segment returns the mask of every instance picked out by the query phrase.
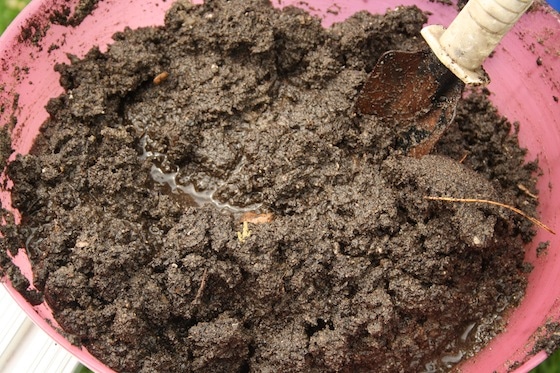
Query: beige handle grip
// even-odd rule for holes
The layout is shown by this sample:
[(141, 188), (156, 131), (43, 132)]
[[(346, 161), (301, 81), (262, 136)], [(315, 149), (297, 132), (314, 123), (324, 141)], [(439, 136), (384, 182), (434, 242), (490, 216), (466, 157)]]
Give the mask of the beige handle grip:
[(489, 56), (506, 33), (510, 30), (520, 17), (531, 5), (534, 0), (470, 0), (447, 29), (438, 25), (426, 26), (421, 33), (441, 62), (467, 84), (482, 85), (486, 84), (490, 81), (481, 66), (484, 60)]

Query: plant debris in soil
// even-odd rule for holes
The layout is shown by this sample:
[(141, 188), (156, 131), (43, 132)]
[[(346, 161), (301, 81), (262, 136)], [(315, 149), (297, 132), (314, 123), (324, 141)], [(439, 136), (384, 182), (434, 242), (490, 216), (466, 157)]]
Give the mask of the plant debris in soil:
[(535, 232), (529, 221), (499, 206), (426, 200), (426, 196), (494, 200), (535, 214), (535, 163), (526, 164), (511, 124), (493, 109), (484, 92), (471, 92), (460, 102), (455, 122), (432, 154), (417, 160), (400, 153), (393, 131), (374, 117), (354, 115), (354, 101), (378, 57), (387, 49), (414, 50), (424, 47), (419, 32), (427, 17), (417, 7), (401, 7), (382, 16), (362, 12), (327, 29), (304, 11), (289, 7), (279, 11), (263, 0), (209, 0), (202, 6), (178, 0), (167, 14), (164, 26), (119, 32), (105, 54), (94, 48), (82, 60), (70, 55), (71, 63), (56, 66), (66, 93), (48, 103), (49, 116), (30, 155), (20, 156), (8, 165), (7, 173), (13, 181), (12, 204), (22, 213), (21, 225), (5, 224), (1, 263), (8, 263), (6, 251), (23, 246), (33, 266), (34, 285), (52, 309), (57, 322), (107, 365), (120, 372), (187, 371), (243, 371), (368, 372), (444, 370), (483, 347), (503, 327), (500, 315), (520, 302), (526, 287), (524, 248)]

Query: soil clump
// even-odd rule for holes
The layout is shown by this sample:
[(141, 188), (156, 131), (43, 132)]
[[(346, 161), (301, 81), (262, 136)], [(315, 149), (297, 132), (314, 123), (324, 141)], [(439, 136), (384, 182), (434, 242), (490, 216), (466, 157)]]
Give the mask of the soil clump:
[(14, 206), (22, 213), (22, 224), (3, 226), (3, 248), (24, 247), (33, 265), (35, 287), (41, 292), (62, 328), (77, 338), (89, 351), (118, 372), (191, 371), (222, 372), (383, 372), (444, 370), (481, 348), (501, 329), (500, 316), (522, 298), (526, 284), (523, 245), (534, 236), (530, 222), (496, 206), (428, 201), (425, 196), (492, 199), (535, 214), (535, 164), (526, 164), (511, 124), (497, 113), (483, 92), (472, 92), (460, 102), (455, 122), (432, 154), (416, 160), (400, 153), (393, 130), (375, 118), (355, 116), (353, 104), (370, 70), (384, 51), (424, 48), (419, 32), (427, 17), (416, 7), (403, 7), (380, 16), (362, 12), (326, 30), (306, 12), (293, 8), (278, 10), (261, 0), (210, 0), (200, 7), (178, 0), (168, 12), (164, 26), (119, 32), (106, 54), (92, 48), (85, 58), (57, 66), (66, 93), (48, 103), (49, 117), (30, 155), (20, 156), (8, 165)]

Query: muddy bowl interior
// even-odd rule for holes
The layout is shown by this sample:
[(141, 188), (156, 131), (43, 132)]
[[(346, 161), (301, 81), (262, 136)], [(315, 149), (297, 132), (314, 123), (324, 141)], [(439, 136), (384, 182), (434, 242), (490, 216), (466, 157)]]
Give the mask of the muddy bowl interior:
[[(17, 123), (12, 132), (12, 146), (17, 153), (27, 153), (48, 114), (44, 108), (49, 99), (62, 93), (58, 75), (52, 67), (58, 62), (68, 62), (67, 53), (81, 57), (95, 44), (103, 49), (110, 42), (112, 34), (123, 29), (162, 24), (165, 12), (171, 5), (171, 0), (101, 0), (79, 24), (71, 26), (50, 23), (54, 12), (70, 8), (71, 13), (81, 0), (33, 0), (0, 39), (0, 57), (2, 65), (0, 83), (0, 124), (4, 126), (15, 116)], [(528, 149), (528, 159), (538, 158), (542, 173), (539, 180), (540, 219), (560, 233), (560, 16), (547, 5), (538, 4), (531, 9), (505, 38), (484, 66), (492, 79), (490, 86), (491, 99), (502, 115), (520, 123), (520, 144)], [(558, 346), (548, 343), (559, 330), (550, 327), (560, 321), (560, 242), (560, 237), (539, 229), (533, 244), (526, 247), (526, 261), (535, 266), (530, 274), (526, 295), (519, 306), (509, 314), (506, 329), (474, 357), (462, 363), (459, 370), (466, 372), (514, 371), (525, 372), (542, 362), (547, 356), (544, 346)], [(415, 5), (431, 13), (429, 22), (447, 25), (457, 13), (457, 6), (426, 0), (377, 0), (373, 1), (353, 0), (342, 1), (328, 0), (274, 0), (274, 6), (284, 7), (290, 5), (301, 7), (322, 18), (324, 27), (364, 9), (376, 14), (401, 5)], [(47, 305), (32, 306), (4, 279), (4, 284), (25, 312), (54, 339), (96, 372), (111, 372), (108, 368), (85, 350), (74, 346), (57, 331), (56, 324)], [(27, 277), (32, 278), (29, 262), (23, 254), (12, 259)], [(2, 176), (6, 190), (0, 190), (1, 206), (10, 208), (9, 182)], [(547, 254), (537, 256), (538, 242), (550, 242)]]

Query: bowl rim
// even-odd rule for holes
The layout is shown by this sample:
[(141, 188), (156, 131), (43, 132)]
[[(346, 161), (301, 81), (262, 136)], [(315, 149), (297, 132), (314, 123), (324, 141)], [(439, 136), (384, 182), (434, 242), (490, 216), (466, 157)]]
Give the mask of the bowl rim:
[[(21, 39), (22, 30), (35, 22), (48, 22), (48, 9), (64, 4), (75, 5), (79, 0), (34, 0), (27, 5), (0, 38), (0, 57), (5, 68), (0, 77), (9, 77), (13, 84), (15, 65), (6, 58), (17, 53), (28, 53), (31, 57), (27, 62), (46, 57), (51, 65), (56, 61), (66, 60), (65, 53), (70, 50), (81, 56), (92, 45), (84, 42), (74, 50), (67, 43), (62, 50), (47, 51), (44, 45), (22, 44)], [(497, 362), (495, 368), (500, 371), (508, 370), (513, 360), (522, 362), (515, 372), (526, 372), (544, 360), (547, 355), (545, 351), (531, 352), (531, 347), (537, 339), (546, 337), (545, 322), (560, 321), (560, 291), (553, 294), (555, 298), (542, 307), (548, 308), (539, 324), (544, 327), (534, 329), (531, 333), (512, 333), (511, 323), (505, 332), (495, 338), (476, 356), (460, 364), (460, 369), (467, 371), (477, 371), (482, 361), (496, 357), (497, 343), (512, 344), (507, 338), (530, 334), (516, 350), (506, 355), (506, 361)], [(560, 44), (556, 41), (548, 39), (541, 44), (533, 45), (529, 42), (551, 27), (556, 31), (560, 30), (560, 15), (547, 5), (540, 3), (523, 18), (511, 34), (504, 39), (504, 47), (496, 52), (496, 57), (484, 63), (491, 77), (503, 73), (502, 61), (515, 62), (515, 57), (505, 51), (508, 45), (516, 45), (521, 38), (525, 38), (527, 50), (536, 48), (544, 53), (547, 49), (560, 51)], [(57, 331), (54, 319), (47, 317), (49, 310), (47, 306), (32, 307), (8, 282), (4, 284), (12, 296), (38, 326), (91, 369), (100, 372), (113, 372), (85, 350), (72, 345)], [(83, 23), (75, 27), (51, 25), (45, 31), (44, 39), (54, 38), (59, 42), (79, 39), (88, 33), (82, 29), (94, 25), (98, 19), (110, 13), (110, 7), (119, 2), (131, 4), (133, 0), (101, 0), (92, 15), (87, 17)], [(312, 13), (324, 15), (323, 24), (328, 27), (336, 18), (346, 18), (356, 10), (353, 4), (364, 5), (361, 1), (342, 5), (335, 16), (331, 8), (337, 0), (316, 0), (307, 2), (313, 5)], [(144, 0), (146, 7), (142, 12), (157, 11), (160, 17), (133, 24), (132, 28), (148, 25), (154, 25), (163, 23), (163, 11), (172, 5), (170, 0)], [(537, 273), (529, 275), (529, 281), (539, 281), (546, 284), (560, 279), (559, 275), (552, 272), (560, 273), (560, 257), (550, 247), (549, 254), (558, 259), (558, 265), (545, 273)], [(502, 89), (491, 84), (492, 99), (500, 109), (511, 99), (511, 93), (518, 86), (510, 85)], [(446, 24), (453, 15), (444, 4), (432, 4), (430, 22)], [(542, 152), (534, 151), (530, 155), (546, 161), (548, 175), (554, 175), (554, 180), (560, 181), (560, 172), (555, 165), (557, 154), (549, 159)], [(421, 3), (420, 8), (429, 5), (429, 0), (378, 0), (377, 8), (393, 8), (396, 4), (409, 5)], [(547, 114), (553, 128), (560, 129), (560, 120), (554, 118), (560, 118), (560, 107), (551, 105)], [(520, 64), (521, 69), (527, 70), (526, 78), (541, 79), (543, 71)], [(554, 84), (549, 87), (551, 91), (560, 87), (559, 76), (552, 76), (556, 72), (551, 68), (544, 76)], [(531, 315), (532, 308), (527, 306), (525, 300), (519, 308), (526, 306), (523, 315), (518, 315), (516, 320), (527, 328), (528, 324), (523, 324), (523, 318)], [(13, 145), (21, 152), (28, 151), (32, 141), (25, 143), (18, 138)], [(36, 77), (20, 70), (17, 77), (23, 81), (37, 83)], [(513, 111), (503, 114), (523, 123), (527, 120), (520, 112)], [(528, 258), (531, 262), (542, 263), (544, 259), (536, 257), (534, 248), (529, 248)], [(27, 136), (26, 127), (19, 122), (15, 129), (15, 136)], [(293, 4), (302, 6), (302, 2), (294, 0), (282, 0), (277, 6), (282, 7)], [(112, 20), (110, 30), (122, 29), (127, 23)], [(534, 242), (552, 240), (546, 233), (539, 232)], [(50, 98), (62, 93), (61, 87), (54, 87), (47, 92)], [(550, 187), (541, 183), (541, 190), (551, 199)], [(11, 206), (7, 192), (1, 198), (4, 206)], [(110, 35), (105, 35), (97, 41), (102, 44), (110, 42)], [(20, 106), (31, 105), (24, 97), (20, 97)], [(554, 215), (554, 226), (559, 227), (560, 217)], [(33, 115), (41, 115), (46, 119), (46, 111), (39, 110)], [(545, 56), (554, 62), (560, 59), (549, 54)], [(8, 123), (5, 116), (0, 116), (0, 123)], [(18, 107), (13, 112), (17, 115), (23, 111)], [(3, 92), (4, 96), (13, 94), (13, 90)], [(24, 117), (22, 122), (27, 122), (31, 117)], [(560, 246), (558, 238), (554, 245)]]

